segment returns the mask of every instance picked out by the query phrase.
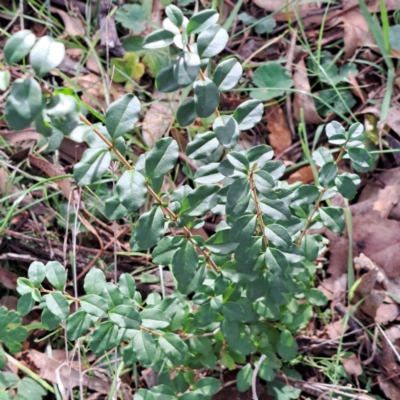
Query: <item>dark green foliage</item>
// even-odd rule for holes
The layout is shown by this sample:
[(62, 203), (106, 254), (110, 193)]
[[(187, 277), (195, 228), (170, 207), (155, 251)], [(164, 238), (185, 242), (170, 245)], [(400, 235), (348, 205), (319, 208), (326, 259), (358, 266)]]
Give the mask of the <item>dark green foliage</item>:
[[(313, 306), (323, 306), (328, 299), (314, 287), (314, 262), (326, 244), (320, 235), (311, 235), (308, 229), (325, 227), (340, 234), (345, 228), (343, 209), (324, 204), (326, 199), (338, 192), (349, 199), (354, 198), (359, 178), (355, 174), (339, 173), (337, 165), (341, 158), (349, 158), (355, 167), (368, 168), (373, 159), (360, 140), (364, 130), (360, 124), (351, 125), (347, 132), (337, 121), (327, 124), (326, 133), (330, 143), (341, 148), (338, 160), (327, 148), (321, 147), (311, 155), (319, 169), (316, 185), (289, 184), (279, 181), (286, 169), (282, 162), (273, 159), (272, 148), (263, 144), (244, 151), (239, 142), (240, 132), (254, 127), (262, 118), (265, 106), (260, 102), (283, 94), (293, 84), (282, 66), (273, 63), (259, 67), (252, 82), (259, 88), (251, 93), (255, 99), (243, 102), (235, 111), (221, 115), (217, 109), (221, 91), (232, 89), (240, 80), (243, 68), (235, 58), (226, 58), (205, 74), (201, 68), (224, 49), (228, 39), (228, 32), (218, 24), (219, 14), (212, 9), (197, 13), (188, 21), (179, 8), (170, 4), (166, 9), (167, 19), (162, 28), (144, 39), (144, 48), (154, 49), (176, 44), (180, 51), (171, 53), (175, 59), (156, 76), (156, 87), (164, 93), (187, 87), (186, 95), (193, 87), (193, 95), (182, 101), (176, 115), (178, 124), (185, 127), (198, 118), (216, 117), (201, 121), (206, 128), (192, 137), (185, 151), (188, 158), (200, 161), (193, 178), (177, 161), (185, 157), (180, 146), (171, 136), (160, 139), (132, 165), (125, 158), (125, 135), (132, 133), (140, 116), (140, 102), (133, 94), (127, 94), (108, 107), (103, 124), (88, 127), (86, 119), (80, 114), (80, 103), (71, 90), (61, 89), (47, 99), (36, 78), (16, 79), (5, 104), (5, 117), (11, 129), (22, 129), (33, 124), (52, 143), (59, 143), (65, 134), (89, 146), (73, 169), (76, 184), (85, 186), (103, 180), (113, 159), (124, 165), (125, 171), (113, 171), (116, 183), (105, 190), (104, 211), (109, 219), (124, 219), (132, 228), (132, 250), (148, 252), (150, 267), (170, 268), (177, 289), (164, 298), (156, 291), (142, 299), (133, 276), (127, 273), (120, 275), (118, 282), (108, 282), (102, 269), (92, 268), (86, 275), (83, 287), (86, 294), (77, 300), (67, 290), (67, 271), (57, 260), (46, 264), (34, 261), (28, 269), (28, 278), (18, 278), (18, 312), (27, 315), (37, 303), (42, 310), (42, 323), (49, 331), (65, 325), (67, 340), (78, 340), (99, 355), (119, 346), (125, 364), (151, 367), (159, 376), (159, 383), (150, 390), (137, 389), (134, 400), (176, 399), (179, 395), (182, 400), (210, 400), (221, 384), (213, 377), (196, 377), (192, 370), (213, 369), (218, 365), (233, 369), (238, 364), (243, 366), (237, 378), (239, 391), (246, 391), (252, 382), (253, 366), (248, 362), (262, 354), (267, 357), (260, 367), (259, 376), (271, 383), (271, 390), (281, 393), (284, 387), (274, 383), (274, 374), (301, 356), (297, 354), (296, 334), (305, 327), (313, 315)], [(50, 38), (37, 39), (26, 31), (21, 31), (12, 37), (5, 46), (5, 61), (10, 64), (18, 62), (31, 52), (31, 66), (40, 79), (63, 59), (64, 46)], [(18, 351), (27, 334), (17, 313), (0, 308), (0, 341), (11, 351)], [(211, 214), (222, 216), (213, 234), (207, 240), (191, 231), (204, 225), (204, 217)], [(187, 173), (185, 185), (168, 191), (165, 175)], [(159, 277), (147, 273), (140, 276), (141, 282), (158, 282)], [(6, 387), (24, 386), (18, 377)], [(47, 57), (50, 51), (57, 51), (57, 58)], [(188, 44), (188, 35), (193, 35), (195, 44)], [(5, 363), (0, 346), (0, 366)], [(283, 84), (276, 88), (276, 80)]]

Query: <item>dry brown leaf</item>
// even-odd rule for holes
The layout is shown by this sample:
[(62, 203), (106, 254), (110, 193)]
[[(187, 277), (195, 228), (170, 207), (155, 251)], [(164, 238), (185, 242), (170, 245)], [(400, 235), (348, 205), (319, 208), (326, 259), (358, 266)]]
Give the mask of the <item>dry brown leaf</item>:
[(65, 28), (65, 31), (68, 35), (73, 36), (84, 36), (85, 34), (85, 28), (82, 21), (77, 17), (75, 17), (71, 15), (64, 11), (54, 7), (49, 8), (53, 14), (58, 14), (62, 20)]
[(379, 190), (377, 198), (374, 202), (373, 211), (378, 211), (382, 219), (387, 219), (394, 205), (396, 205), (399, 201), (399, 195), (398, 191), (396, 187), (392, 185), (387, 185), (384, 189)]
[(177, 101), (172, 98), (165, 99), (165, 95), (155, 91), (153, 94), (154, 98), (160, 100), (153, 103), (148, 110), (144, 118), (142, 125), (142, 132), (143, 138), (147, 145), (150, 147), (164, 135), (174, 120), (174, 114), (178, 106)]
[(343, 25), (344, 30), (343, 34), (345, 46), (345, 60), (351, 57), (355, 54), (357, 47), (370, 46), (375, 46), (375, 42), (369, 27), (360, 9), (359, 8), (355, 8), (339, 15), (329, 21), (329, 26)]
[(358, 376), (362, 374), (363, 372), (362, 366), (359, 359), (357, 357), (353, 352), (350, 356), (343, 359), (341, 361), (347, 373), (348, 374), (352, 376)]
[(314, 181), (314, 177), (311, 166), (306, 166), (301, 168), (292, 174), (288, 177), (287, 182), (290, 184), (297, 182), (302, 182), (305, 184), (307, 184)]
[[(342, 336), (343, 334), (343, 320), (341, 319), (330, 323), (326, 325), (326, 331), (329, 338), (330, 339), (337, 339), (337, 338)], [(348, 329), (346, 326), (346, 330)]]
[[(107, 107), (105, 99), (105, 88), (102, 80), (100, 76), (96, 74), (91, 73), (84, 75), (80, 75), (78, 78), (78, 83), (84, 90), (82, 97), (82, 101), (87, 102), (90, 106), (98, 108), (100, 104), (104, 111)], [(123, 86), (117, 83), (112, 83), (110, 90), (111, 97), (111, 101), (114, 101), (121, 97), (126, 93)], [(64, 84), (68, 87), (69, 83), (65, 81)]]
[(275, 154), (279, 154), (289, 147), (292, 143), (292, 139), (290, 130), (287, 123), (283, 112), (281, 108), (278, 104), (275, 104), (265, 108), (264, 116), (268, 124), (267, 127), (270, 132), (269, 137), (268, 135), (269, 142), (275, 153)]
[[(56, 177), (61, 175), (65, 175), (65, 172), (62, 167), (55, 165), (47, 161), (35, 156), (30, 154), (28, 157), (31, 164), (32, 165), (44, 172), (47, 176), (52, 177)], [(60, 188), (65, 198), (68, 200), (70, 199), (72, 192), (72, 185), (69, 179), (65, 178), (66, 179), (57, 180), (55, 181)]]
[(306, 14), (320, 9), (320, 3), (298, 0), (288, 2), (287, 0), (253, 0), (258, 7), (262, 8), (268, 12), (275, 12), (279, 10), (279, 12), (273, 16), (274, 18), (280, 21), (283, 20), (287, 20), (288, 16), (294, 16), (293, 10), (296, 9), (302, 17)]
[[(72, 388), (79, 386), (79, 370), (72, 368), (70, 370), (67, 363), (62, 363), (49, 357), (45, 354), (32, 349), (31, 349), (21, 354), (22, 361), (32, 369), (38, 372), (39, 376), (44, 379), (53, 383), (58, 384), (60, 381), (66, 389), (70, 384)], [(97, 377), (92, 377), (87, 374), (83, 374), (82, 379), (82, 385), (92, 390), (104, 394), (108, 394), (110, 384), (109, 380), (105, 375), (101, 378)]]
[(306, 53), (300, 53), (295, 62), (295, 71), (293, 75), (293, 80), (296, 91), (294, 95), (293, 106), (294, 116), (297, 121), (300, 121), (301, 109), (303, 109), (305, 122), (309, 124), (321, 124), (327, 121), (329, 118), (324, 119), (320, 117), (316, 110), (315, 104), (313, 98), (309, 94), (311, 93), (311, 89), (304, 60)]
[(6, 288), (10, 290), (15, 290), (17, 285), (17, 280), (18, 276), (14, 273), (11, 271), (0, 266), (0, 284), (1, 284)]
[(385, 325), (393, 321), (398, 317), (399, 313), (399, 305), (397, 304), (381, 304), (378, 308), (376, 312), (375, 321), (377, 324), (381, 324)]

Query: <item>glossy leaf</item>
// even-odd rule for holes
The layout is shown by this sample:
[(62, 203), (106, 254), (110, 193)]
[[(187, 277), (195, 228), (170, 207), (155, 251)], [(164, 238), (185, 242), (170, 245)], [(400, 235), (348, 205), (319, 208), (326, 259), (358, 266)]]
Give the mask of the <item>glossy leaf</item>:
[(95, 353), (102, 353), (118, 345), (119, 344), (118, 335), (118, 329), (116, 325), (109, 321), (102, 323), (96, 327), (91, 336), (90, 345), (90, 349)]
[(175, 78), (174, 69), (174, 64), (171, 64), (161, 69), (156, 78), (155, 87), (161, 92), (166, 93), (173, 92), (179, 89), (181, 87), (178, 83)]
[(8, 87), (10, 82), (11, 76), (10, 72), (7, 70), (3, 70), (5, 71), (0, 71), (0, 91), (4, 91), (7, 90)]
[(257, 217), (251, 214), (249, 215), (243, 215), (235, 222), (230, 231), (230, 239), (234, 242), (240, 243), (244, 240), (249, 239), (254, 233), (255, 229), (257, 225)]
[(74, 176), (76, 183), (80, 186), (85, 186), (97, 181), (104, 175), (108, 168), (111, 160), (111, 154), (108, 149), (100, 148), (95, 149), (87, 149), (83, 154), (81, 161), (74, 165)]
[(46, 277), (50, 283), (53, 287), (59, 290), (63, 290), (67, 280), (67, 274), (65, 269), (64, 266), (57, 261), (51, 261), (46, 264)]
[(153, 337), (148, 333), (144, 331), (140, 330), (137, 334), (132, 341), (133, 350), (138, 359), (145, 367), (153, 363), (155, 358), (156, 348)]
[(154, 308), (148, 308), (141, 311), (140, 316), (142, 320), (142, 325), (149, 329), (164, 329), (170, 325), (170, 319), (162, 310)]
[(335, 178), (335, 184), (338, 189), (339, 192), (346, 198), (350, 200), (354, 199), (357, 189), (356, 185), (352, 179), (348, 176), (344, 175), (340, 175)]
[(174, 64), (174, 77), (176, 81), (180, 87), (185, 87), (191, 84), (196, 78), (198, 74), (200, 67), (200, 57), (195, 53), (186, 52), (182, 52), (176, 59)]
[(215, 24), (202, 31), (199, 35), (197, 39), (197, 47), (198, 53), (201, 58), (208, 58), (213, 57), (221, 52), (225, 47), (229, 39), (227, 31), (219, 25)]
[(332, 184), (337, 176), (338, 170), (337, 166), (335, 162), (329, 162), (325, 164), (324, 164), (320, 170), (318, 175), (320, 183), (325, 188)]
[(214, 253), (221, 255), (226, 255), (230, 254), (235, 251), (238, 244), (230, 241), (230, 229), (224, 229), (218, 231), (213, 235), (206, 241), (206, 247)]
[(9, 127), (14, 130), (21, 130), (29, 126), (40, 112), (42, 105), (42, 93), (39, 84), (34, 79), (29, 78), (25, 79), (16, 79), (12, 85), (11, 90), (6, 102), (4, 113), (6, 121)]
[(315, 162), (317, 166), (321, 167), (325, 164), (327, 163), (334, 162), (333, 156), (331, 152), (329, 152), (329, 150), (324, 147), (319, 147), (314, 153), (313, 151), (312, 157)]
[(17, 309), (21, 316), (26, 316), (32, 309), (35, 303), (35, 302), (32, 296), (32, 293), (26, 293), (19, 298), (17, 305)]
[(47, 296), (46, 297), (46, 305), (49, 310), (49, 311), (62, 320), (67, 318), (69, 314), (69, 305), (65, 297), (59, 292), (52, 292)]
[(209, 397), (214, 395), (220, 388), (221, 387), (221, 383), (218, 379), (210, 377), (204, 377), (195, 382), (192, 388), (193, 391), (199, 393), (204, 396)]
[(60, 65), (64, 58), (65, 54), (65, 48), (64, 44), (60, 42), (55, 40), (49, 36), (42, 36), (36, 43), (33, 47), (30, 53), (30, 63), (32, 67), (35, 71), (38, 76), (42, 77), (55, 68)]
[(188, 25), (186, 29), (187, 34), (193, 34), (202, 32), (217, 23), (219, 18), (219, 14), (214, 10), (210, 9), (211, 10), (204, 10), (197, 13), (190, 18)]
[(38, 286), (42, 283), (46, 276), (46, 268), (43, 263), (36, 261), (29, 266), (28, 273), (29, 280), (36, 286)]
[(103, 318), (106, 314), (108, 311), (108, 306), (106, 302), (103, 298), (98, 295), (94, 294), (89, 294), (87, 295), (82, 297), (80, 301), (80, 304), (83, 310), (87, 312), (87, 313), (96, 317)]
[(237, 122), (240, 130), (247, 130), (253, 128), (262, 118), (264, 112), (264, 108), (262, 104), (259, 100), (248, 100), (239, 105), (235, 111), (233, 115)]
[(146, 37), (143, 43), (143, 47), (146, 49), (156, 49), (166, 47), (173, 43), (174, 35), (173, 33), (167, 30), (163, 29), (159, 29)]
[(188, 98), (179, 106), (176, 115), (177, 122), (178, 122), (180, 126), (184, 127), (192, 124), (197, 117), (197, 114), (195, 108), (195, 103), (194, 98)]
[(177, 287), (183, 294), (187, 294), (188, 286), (195, 276), (198, 266), (198, 255), (194, 247), (189, 241), (185, 241), (183, 245), (174, 253), (172, 260), (172, 269), (174, 276), (178, 283)]
[(136, 225), (135, 234), (135, 240), (137, 244), (140, 249), (147, 249), (156, 245), (163, 235), (165, 230), (164, 227), (164, 215), (160, 207), (154, 206), (150, 212), (144, 213), (141, 215)]
[(95, 294), (100, 295), (103, 290), (104, 290), (106, 283), (104, 272), (97, 268), (91, 268), (87, 274), (86, 275), (84, 281), (84, 289), (86, 294)]
[(232, 148), (236, 145), (239, 138), (240, 132), (239, 127), (235, 119), (231, 116), (226, 115), (222, 116), (216, 118), (213, 124), (213, 128), (215, 132), (216, 136), (218, 140), (224, 147), (228, 148)]
[(180, 365), (184, 363), (187, 359), (188, 355), (188, 349), (186, 344), (176, 335), (172, 333), (167, 333), (163, 335), (163, 336), (159, 338), (158, 342), (160, 347), (162, 351), (165, 355), (172, 363), (176, 365)]
[(219, 143), (216, 137), (214, 132), (208, 131), (209, 132), (201, 133), (197, 134), (193, 140), (189, 143), (186, 148), (186, 152), (187, 156), (193, 159), (197, 160), (205, 158), (211, 155), (218, 147)]
[(9, 38), (6, 43), (4, 47), (4, 58), (6, 62), (10, 65), (18, 62), (22, 60), (29, 52), (33, 46), (36, 40), (36, 36), (29, 30), (20, 30)]
[(214, 112), (218, 105), (220, 100), (220, 97), (218, 89), (214, 83), (209, 80), (203, 81), (196, 81), (194, 88), (194, 94), (195, 108), (196, 114), (200, 117), (205, 118), (210, 116)]
[(210, 163), (210, 164), (200, 167), (196, 172), (194, 178), (195, 182), (199, 183), (200, 184), (208, 184), (217, 183), (224, 179), (224, 175), (223, 174), (219, 172), (218, 167), (219, 167), (219, 163)]
[(345, 222), (343, 216), (343, 210), (339, 208), (335, 207), (320, 207), (319, 212), (323, 223), (327, 227), (334, 232), (338, 233), (342, 233), (345, 227)]
[(108, 133), (114, 140), (119, 137), (131, 131), (139, 118), (140, 112), (140, 103), (136, 96), (130, 93), (120, 98), (111, 104), (107, 109), (105, 123)]
[(232, 89), (238, 82), (242, 75), (243, 71), (241, 64), (234, 58), (229, 58), (229, 59), (222, 61), (216, 68), (214, 72), (213, 79), (214, 84), (216, 85), (219, 91), (224, 91)]
[(205, 186), (200, 186), (188, 194), (183, 200), (181, 206), (181, 214), (191, 216), (202, 216), (214, 208), (217, 203), (217, 198), (216, 193), (220, 188), (216, 185), (203, 185)]
[(372, 163), (372, 157), (368, 151), (366, 149), (362, 148), (347, 148), (347, 153), (350, 158), (353, 162), (355, 164), (360, 167), (365, 168), (371, 167)]
[(286, 229), (282, 226), (277, 224), (272, 224), (267, 226), (265, 230), (265, 234), (268, 240), (269, 244), (273, 247), (278, 247), (276, 248), (291, 246), (292, 242), (292, 239), (290, 235)]
[(281, 200), (273, 200), (265, 198), (259, 202), (260, 208), (263, 213), (267, 216), (278, 221), (283, 221), (289, 219), (291, 215), (290, 211), (286, 204)]
[(108, 219), (112, 221), (125, 217), (129, 212), (121, 203), (119, 199), (117, 194), (116, 194), (106, 199), (105, 203), (104, 212)]
[(66, 328), (67, 336), (68, 340), (75, 340), (85, 335), (86, 333), (93, 324), (93, 321), (91, 316), (83, 310), (78, 310), (67, 318), (66, 323)]
[(251, 387), (253, 371), (250, 364), (246, 364), (239, 372), (237, 376), (237, 382), (236, 382), (238, 390), (241, 392), (245, 392), (246, 391)]
[(172, 259), (173, 255), (179, 246), (172, 242), (173, 238), (169, 236), (167, 236), (161, 239), (161, 240), (154, 249), (152, 253), (152, 259), (155, 264), (162, 265), (167, 265), (172, 263)]
[(176, 6), (171, 4), (167, 6), (165, 10), (167, 15), (170, 20), (175, 26), (179, 28), (182, 26), (183, 18), (183, 14), (181, 10)]
[(136, 284), (134, 279), (131, 274), (125, 273), (120, 276), (119, 281), (119, 286), (118, 286), (122, 294), (126, 296), (131, 299), (135, 299)]
[(155, 144), (151, 150), (147, 153), (145, 162), (146, 176), (151, 179), (154, 179), (162, 176), (171, 170), (174, 166), (178, 158), (179, 151), (177, 142), (171, 138), (167, 137), (160, 140)]
[(136, 211), (143, 205), (147, 192), (145, 179), (143, 175), (136, 170), (126, 170), (123, 174), (118, 181), (116, 185), (117, 194), (120, 201), (123, 206), (129, 211)]
[(140, 325), (142, 321), (141, 317), (134, 307), (129, 305), (119, 305), (109, 311), (109, 319), (120, 328), (129, 329), (137, 329)]
[(227, 194), (226, 212), (228, 216), (234, 217), (238, 217), (243, 215), (247, 208), (249, 204), (250, 198), (250, 180), (246, 177), (235, 179), (235, 181), (231, 184)]
[(364, 134), (364, 128), (362, 124), (360, 123), (353, 123), (349, 128), (347, 134), (348, 136), (351, 140), (358, 139)]

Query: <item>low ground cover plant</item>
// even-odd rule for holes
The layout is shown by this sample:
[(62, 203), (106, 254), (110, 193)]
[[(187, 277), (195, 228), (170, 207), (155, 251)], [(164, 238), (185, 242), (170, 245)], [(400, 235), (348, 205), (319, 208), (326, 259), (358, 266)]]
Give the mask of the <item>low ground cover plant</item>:
[[(100, 356), (115, 348), (125, 367), (151, 367), (158, 375), (158, 384), (150, 389), (137, 388), (134, 399), (160, 399), (209, 400), (221, 386), (218, 367), (232, 369), (241, 366), (237, 379), (238, 390), (245, 391), (251, 386), (255, 367), (259, 377), (267, 381), (272, 393), (280, 391), (284, 385), (273, 380), (280, 370), (288, 376), (297, 377), (296, 366), (300, 361), (295, 336), (305, 328), (314, 314), (314, 307), (325, 306), (327, 299), (314, 286), (318, 254), (326, 247), (327, 239), (311, 230), (325, 227), (340, 234), (345, 228), (343, 209), (331, 206), (329, 200), (338, 193), (350, 200), (355, 196), (360, 177), (351, 173), (338, 173), (338, 163), (346, 157), (362, 169), (371, 166), (372, 158), (363, 145), (363, 125), (356, 123), (346, 128), (334, 121), (326, 125), (325, 132), (336, 152), (320, 146), (311, 156), (316, 174), (315, 185), (289, 184), (284, 179), (285, 165), (274, 159), (273, 149), (261, 144), (245, 151), (238, 142), (241, 132), (251, 129), (263, 118), (264, 106), (258, 99), (246, 100), (232, 112), (218, 112), (220, 93), (234, 88), (242, 77), (242, 66), (234, 56), (215, 61), (228, 42), (228, 32), (218, 24), (219, 14), (213, 10), (202, 11), (187, 19), (179, 8), (169, 4), (162, 28), (147, 36), (143, 46), (149, 49), (173, 47), (171, 63), (156, 76), (156, 89), (166, 93), (186, 91), (175, 116), (179, 125), (186, 128), (199, 118), (209, 124), (206, 132), (196, 134), (187, 146), (186, 156), (200, 165), (193, 175), (188, 174), (188, 184), (168, 190), (165, 177), (176, 168), (180, 150), (178, 143), (171, 137), (161, 138), (133, 164), (127, 159), (124, 135), (132, 132), (140, 117), (140, 102), (134, 94), (126, 94), (109, 106), (104, 116), (93, 115), (70, 88), (50, 90), (43, 78), (63, 60), (65, 46), (48, 36), (38, 39), (29, 31), (20, 31), (9, 39), (4, 50), (5, 60), (9, 67), (26, 59), (24, 76), (13, 81), (5, 106), (5, 117), (10, 129), (20, 130), (33, 125), (42, 135), (48, 151), (55, 151), (65, 135), (89, 146), (73, 170), (74, 181), (80, 186), (92, 185), (106, 176), (114, 178), (103, 211), (111, 221), (130, 217), (135, 223), (130, 244), (133, 251), (150, 251), (152, 263), (171, 270), (177, 288), (169, 296), (155, 292), (143, 297), (130, 274), (124, 273), (114, 282), (108, 282), (102, 269), (92, 268), (84, 279), (84, 296), (71, 295), (66, 268), (57, 261), (31, 263), (26, 278), (18, 278), (18, 311), (24, 317), (37, 303), (42, 310), (41, 322), (50, 332), (64, 326), (64, 334), (72, 347), (75, 341)], [(192, 230), (204, 226), (204, 215), (212, 213), (220, 221), (209, 240), (194, 234)], [(110, 173), (109, 168), (112, 161), (118, 161), (121, 168)], [(0, 336), (0, 340), (12, 351), (18, 351)], [(144, 213), (143, 207), (147, 198), (151, 205)], [(299, 397), (299, 389), (293, 389), (292, 398)], [(12, 382), (6, 388), (17, 384)]]

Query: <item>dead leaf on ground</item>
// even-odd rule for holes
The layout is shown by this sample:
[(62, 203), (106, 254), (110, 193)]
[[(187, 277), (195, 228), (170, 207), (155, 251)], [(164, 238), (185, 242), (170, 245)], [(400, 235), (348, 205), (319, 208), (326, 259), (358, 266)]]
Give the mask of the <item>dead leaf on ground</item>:
[(314, 181), (314, 177), (311, 166), (306, 166), (299, 169), (288, 177), (287, 182), (290, 184), (297, 182), (302, 182), (305, 184), (307, 184)]
[[(82, 100), (91, 106), (97, 108), (101, 107), (104, 111), (107, 107), (107, 104), (105, 100), (105, 84), (99, 75), (91, 73), (84, 75), (80, 75), (78, 78), (78, 85), (84, 89), (82, 96)], [(110, 88), (110, 93), (111, 97), (110, 101), (114, 101), (123, 96), (125, 93), (124, 87), (121, 84), (113, 83)], [(64, 82), (65, 85), (68, 86), (68, 82)]]
[(348, 374), (352, 376), (358, 376), (362, 374), (363, 372), (362, 366), (360, 362), (360, 361), (354, 353), (352, 353), (349, 357), (343, 358), (341, 361), (347, 373)]
[(395, 320), (399, 315), (399, 305), (397, 304), (381, 304), (378, 308), (376, 312), (375, 321), (377, 324), (381, 324), (385, 325)]
[[(31, 349), (21, 354), (22, 361), (37, 372), (41, 378), (53, 383), (58, 384), (60, 381), (65, 388), (71, 387), (73, 388), (79, 386), (80, 375), (78, 370), (73, 368), (69, 368), (67, 363), (63, 362), (63, 363), (49, 357), (45, 354), (32, 349)], [(104, 394), (108, 394), (110, 385), (109, 379), (105, 375), (101, 377), (90, 376), (87, 374), (83, 374), (82, 379), (82, 385), (92, 390)]]
[(375, 42), (367, 22), (364, 17), (362, 12), (359, 8), (355, 8), (343, 13), (332, 19), (328, 22), (328, 26), (331, 27), (338, 25), (343, 25), (344, 30), (343, 35), (345, 46), (345, 60), (351, 57), (355, 54), (357, 47), (372, 46), (376, 47)]
[(175, 117), (174, 114), (178, 106), (178, 102), (172, 97), (166, 101), (165, 99), (165, 95), (158, 92), (154, 92), (153, 95), (156, 101), (151, 105), (146, 114), (142, 123), (142, 134), (144, 140), (149, 147), (152, 147), (155, 142), (162, 138), (162, 137), (167, 131)]
[(84, 36), (85, 34), (85, 28), (83, 24), (82, 20), (77, 17), (75, 17), (64, 11), (54, 7), (50, 8), (51, 13), (56, 14), (58, 14), (61, 19), (62, 19), (65, 30), (66, 33), (71, 36)]
[(16, 274), (11, 271), (0, 266), (0, 284), (1, 284), (6, 288), (10, 290), (15, 290), (17, 285), (17, 280), (18, 276)]
[(317, 124), (319, 125), (325, 123), (329, 118), (324, 119), (320, 117), (316, 110), (314, 101), (310, 94), (311, 94), (311, 87), (308, 79), (306, 66), (304, 60), (306, 56), (306, 53), (301, 53), (296, 57), (293, 77), (294, 86), (296, 90), (294, 95), (293, 106), (294, 116), (297, 121), (301, 121), (300, 115), (303, 108), (305, 122), (309, 124)]
[[(61, 175), (65, 175), (65, 172), (63, 168), (59, 166), (55, 166), (55, 165), (45, 160), (30, 154), (28, 158), (31, 164), (40, 170), (44, 172), (47, 176), (52, 177), (56, 177)], [(73, 188), (71, 182), (67, 177), (63, 179), (57, 180), (55, 181), (61, 190), (65, 198), (69, 200), (71, 196)]]
[(269, 137), (268, 135), (269, 142), (275, 153), (275, 154), (279, 154), (289, 147), (292, 143), (292, 139), (290, 130), (287, 123), (283, 112), (281, 108), (278, 104), (275, 104), (265, 108), (264, 116), (267, 122), (267, 127), (270, 132)]

